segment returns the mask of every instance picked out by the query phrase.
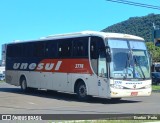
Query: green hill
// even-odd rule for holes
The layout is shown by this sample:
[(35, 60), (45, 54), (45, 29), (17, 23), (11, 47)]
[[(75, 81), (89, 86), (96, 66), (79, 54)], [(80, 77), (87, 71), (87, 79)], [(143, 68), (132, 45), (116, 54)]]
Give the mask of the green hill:
[(147, 41), (152, 41), (153, 24), (154, 23), (156, 25), (160, 25), (160, 14), (149, 14), (149, 15), (141, 17), (132, 17), (127, 20), (113, 25), (106, 28), (101, 31), (106, 32), (108, 32), (123, 33), (135, 35), (142, 37)]

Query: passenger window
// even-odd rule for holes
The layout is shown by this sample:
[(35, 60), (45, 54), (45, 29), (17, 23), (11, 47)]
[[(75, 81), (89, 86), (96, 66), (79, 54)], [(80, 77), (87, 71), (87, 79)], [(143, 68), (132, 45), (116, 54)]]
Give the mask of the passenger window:
[(14, 53), (15, 51), (14, 55), (17, 57), (22, 57), (23, 53), (22, 55), (23, 51), (23, 45), (21, 44), (17, 44), (16, 48), (15, 46), (15, 50)]
[(35, 43), (34, 44), (34, 56), (37, 57), (44, 57), (44, 43), (42, 42), (37, 42)]
[(24, 45), (23, 52), (24, 50), (23, 55), (25, 57), (33, 57), (33, 49), (34, 51), (33, 43), (25, 43)]
[(45, 53), (46, 57), (50, 58), (54, 58), (57, 57), (57, 41), (53, 41), (55, 40), (51, 41), (47, 41), (46, 44)]
[(10, 57), (16, 57), (14, 58), (22, 57), (23, 56), (22, 52), (23, 48), (23, 45), (21, 44), (14, 44), (12, 45), (8, 45), (7, 48), (7, 55)]
[(73, 57), (87, 57), (88, 55), (88, 37), (83, 37), (85, 38), (77, 38), (73, 39)]
[(98, 41), (92, 40), (91, 43), (90, 47), (90, 51), (91, 59), (97, 59), (98, 58), (97, 54), (98, 56), (98, 51), (97, 47), (98, 49), (97, 42)]
[(13, 53), (14, 50), (12, 45), (8, 45), (7, 48), (7, 56), (9, 57), (13, 57), (14, 56)]
[(69, 40), (64, 39), (66, 40), (62, 40), (58, 42), (58, 53), (59, 57), (63, 57), (61, 58), (67, 57), (71, 57), (72, 49), (72, 41), (68, 39)]

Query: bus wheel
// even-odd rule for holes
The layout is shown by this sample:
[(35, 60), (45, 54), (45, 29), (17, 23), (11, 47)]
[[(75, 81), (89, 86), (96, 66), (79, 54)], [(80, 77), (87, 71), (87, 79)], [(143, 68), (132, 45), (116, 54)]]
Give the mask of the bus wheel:
[(28, 88), (27, 87), (27, 83), (25, 78), (23, 77), (21, 80), (21, 90), (24, 92), (26, 92)]
[(85, 86), (84, 82), (80, 82), (77, 86), (76, 91), (77, 95), (80, 100), (87, 100), (88, 99), (86, 85)]

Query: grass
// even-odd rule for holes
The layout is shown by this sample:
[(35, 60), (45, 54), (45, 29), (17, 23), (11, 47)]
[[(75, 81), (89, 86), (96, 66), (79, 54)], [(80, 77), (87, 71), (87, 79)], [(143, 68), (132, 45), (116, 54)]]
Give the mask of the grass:
[(152, 85), (152, 90), (160, 90), (160, 85)]
[[(151, 121), (148, 120), (99, 120), (99, 121), (96, 121), (92, 123), (147, 123), (147, 122), (151, 122)], [(88, 123), (91, 123), (91, 122), (88, 122)], [(152, 122), (153, 122), (153, 121)], [(85, 122), (84, 122), (85, 123)]]

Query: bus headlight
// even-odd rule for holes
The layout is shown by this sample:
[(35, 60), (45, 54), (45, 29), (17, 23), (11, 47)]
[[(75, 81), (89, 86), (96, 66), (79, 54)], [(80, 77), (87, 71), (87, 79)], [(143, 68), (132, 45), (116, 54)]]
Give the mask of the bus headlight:
[(148, 89), (146, 88), (151, 88), (151, 85), (146, 85), (145, 88)]
[(119, 89), (123, 89), (124, 88), (120, 85), (117, 85), (113, 84), (112, 83), (111, 88)]

